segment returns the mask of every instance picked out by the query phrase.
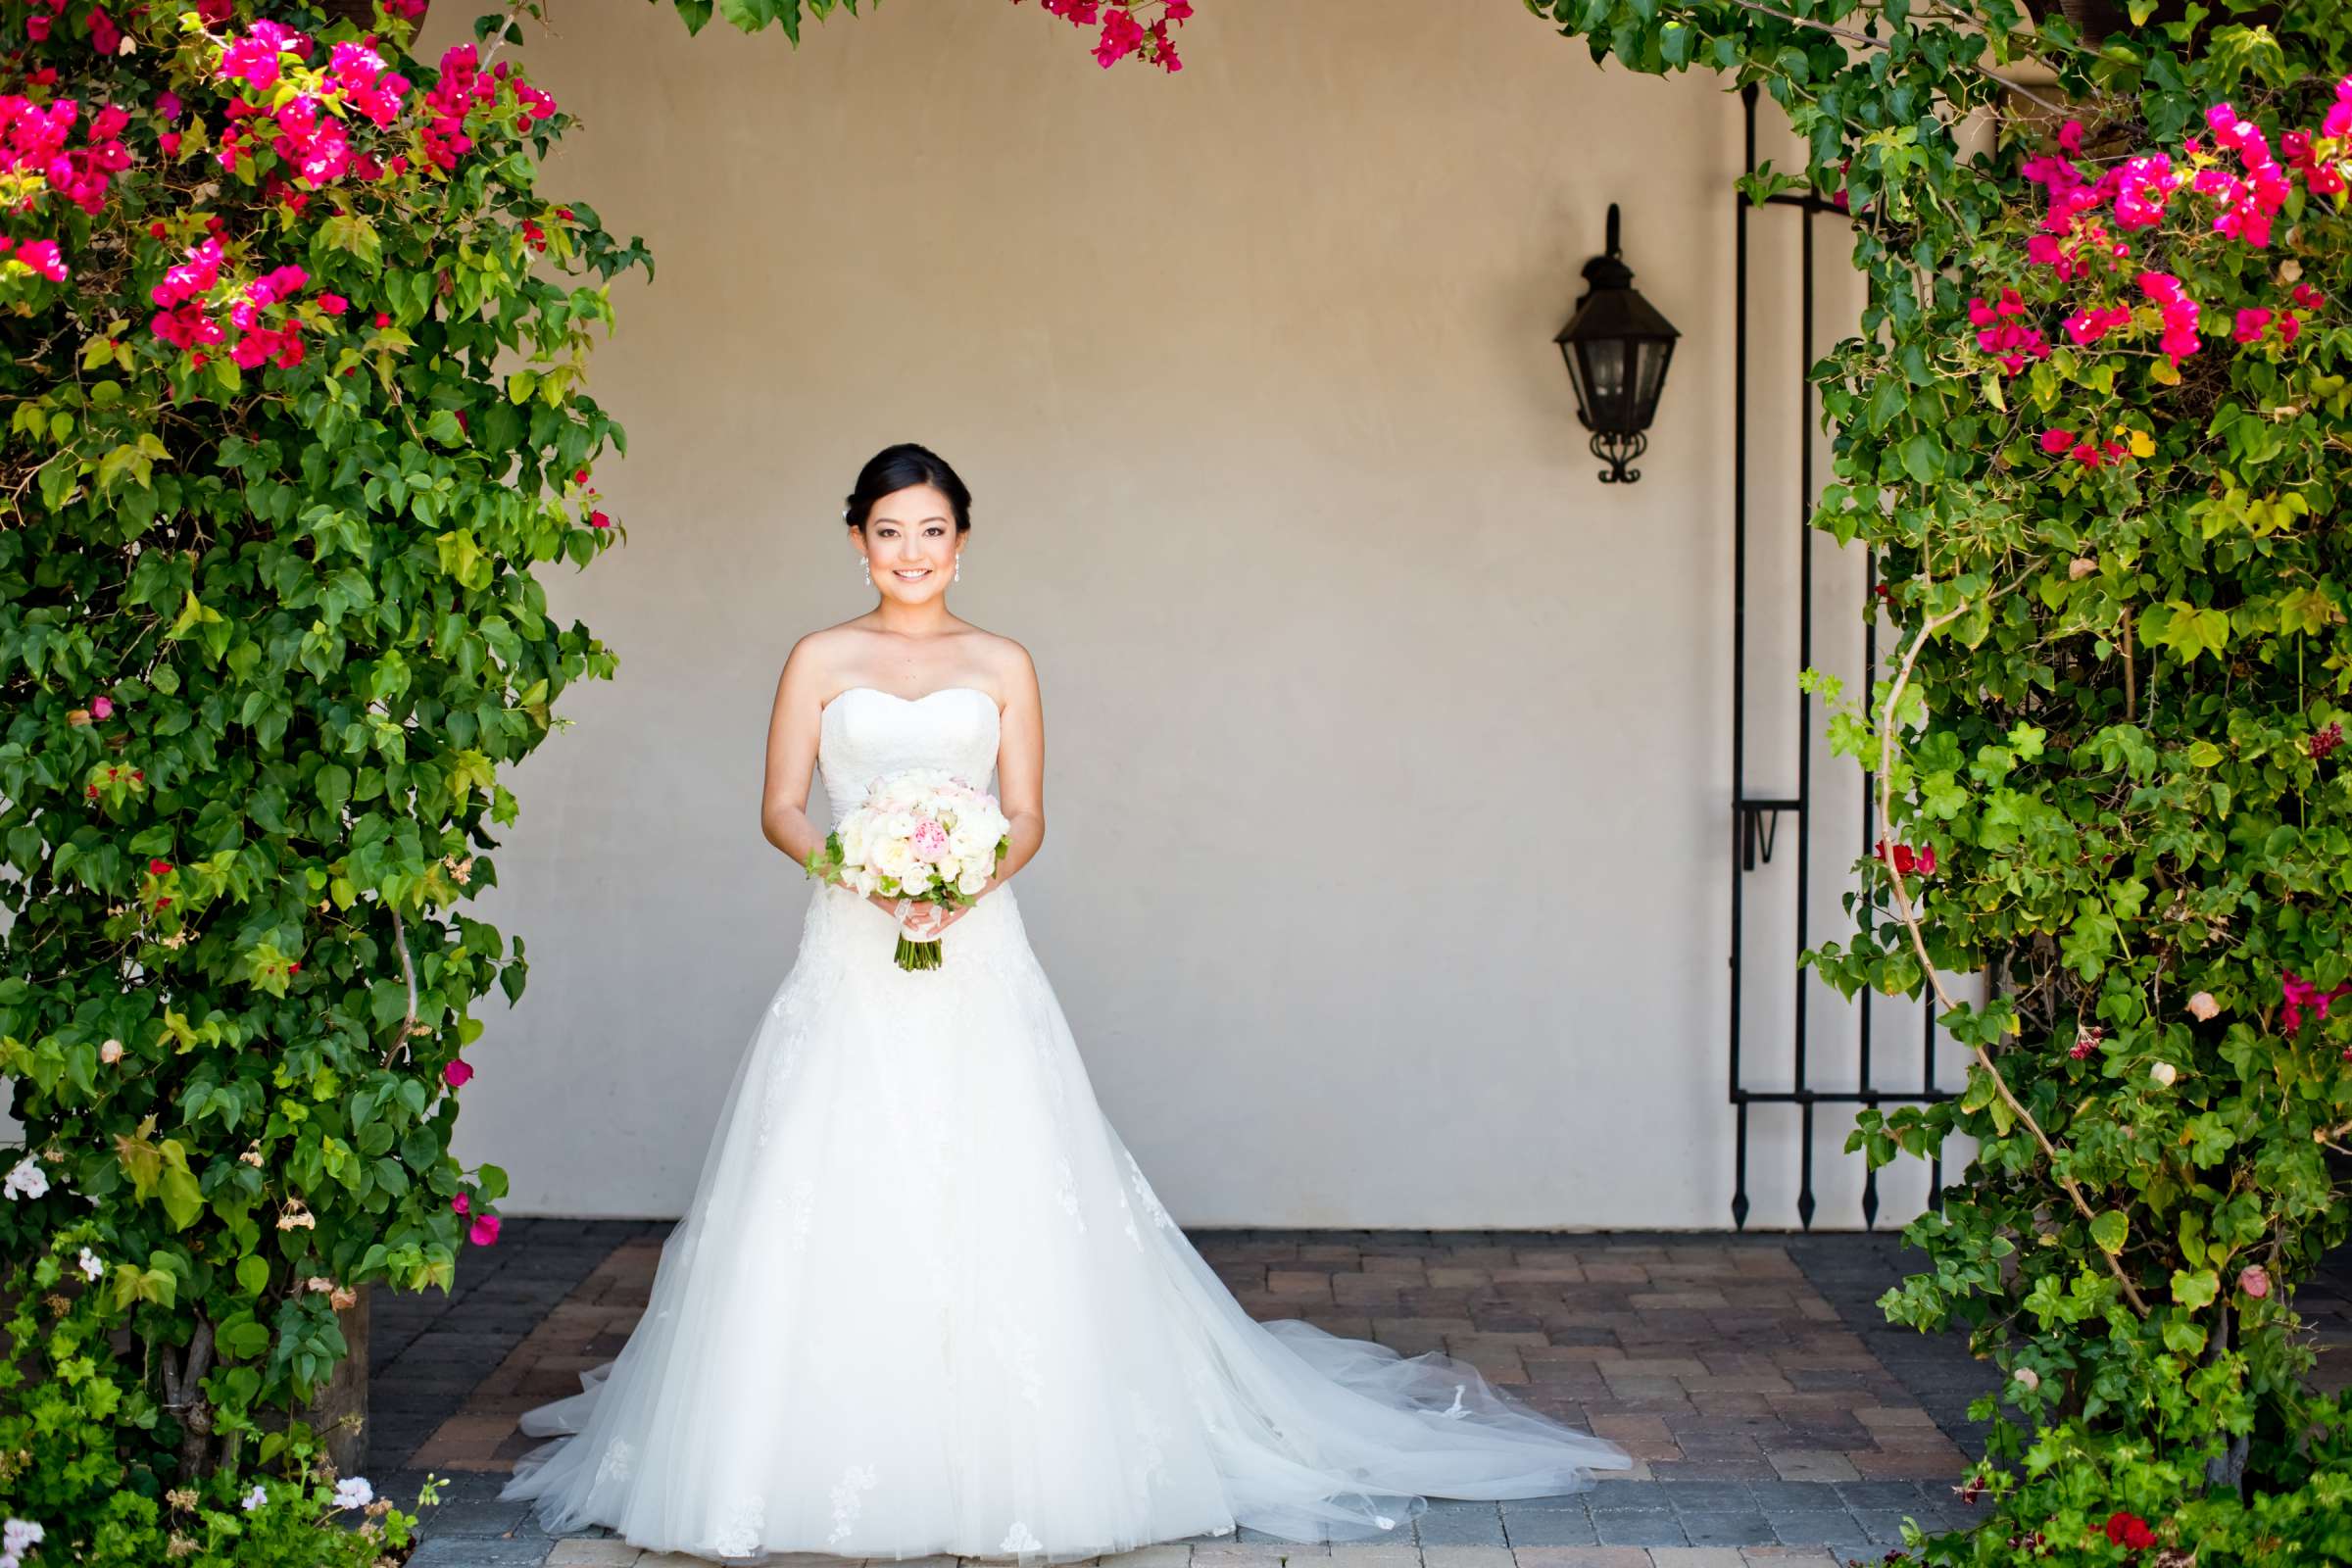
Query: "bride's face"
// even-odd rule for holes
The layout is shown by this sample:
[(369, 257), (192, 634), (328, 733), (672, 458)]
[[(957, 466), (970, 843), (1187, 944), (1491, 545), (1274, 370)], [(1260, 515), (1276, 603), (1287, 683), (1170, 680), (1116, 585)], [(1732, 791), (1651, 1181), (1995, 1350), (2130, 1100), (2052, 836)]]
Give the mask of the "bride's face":
[(908, 604), (924, 603), (944, 593), (953, 577), (960, 542), (951, 502), (941, 491), (927, 484), (917, 484), (889, 493), (874, 503), (862, 530), (851, 530), (852, 545), (865, 556), (873, 582), (885, 597)]

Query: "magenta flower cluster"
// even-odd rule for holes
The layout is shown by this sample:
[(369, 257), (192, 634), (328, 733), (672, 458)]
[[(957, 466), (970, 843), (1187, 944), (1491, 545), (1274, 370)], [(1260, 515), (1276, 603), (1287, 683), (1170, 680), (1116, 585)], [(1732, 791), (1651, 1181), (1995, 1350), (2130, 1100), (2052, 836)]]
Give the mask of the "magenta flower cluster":
[(1106, 69), (1122, 59), (1141, 53), (1142, 57), (1171, 73), (1182, 69), (1169, 30), (1193, 15), (1191, 0), (1165, 0), (1161, 15), (1148, 25), (1138, 21), (1133, 11), (1138, 0), (1040, 0), (1044, 10), (1076, 25), (1100, 27), (1094, 54), (1099, 64)]
[[(2134, 243), (2173, 215), (2183, 190), (2210, 205), (2209, 231), (2253, 249), (2265, 249), (2299, 178), (2310, 194), (2333, 196), (2346, 189), (2341, 160), (2352, 137), (2352, 77), (2345, 77), (2317, 130), (2291, 130), (2279, 137), (2284, 159), (2274, 153), (2267, 132), (2224, 102), (2214, 103), (2205, 116), (2210, 138), (2186, 138), (2178, 157), (2160, 150), (2121, 159), (2093, 178), (2082, 166), (2085, 127), (2072, 120), (2059, 130), (2056, 148), (2026, 161), (2022, 176), (2046, 193), (2045, 217), (2025, 247), (2029, 266), (2046, 270), (2061, 283), (2089, 285), (2095, 297), (2075, 303), (2061, 322), (2074, 344), (2086, 347), (2134, 325), (2133, 296), (2153, 310), (2159, 330), (2156, 347), (2175, 369), (2200, 347), (2201, 308), (2180, 275), (2134, 261)], [(2012, 376), (2050, 352), (2043, 331), (2017, 290), (2004, 288), (1996, 303), (1972, 298), (1969, 310), (1978, 347)], [(2308, 316), (2325, 304), (2320, 292), (2303, 284), (2278, 303), (2239, 308), (2229, 324), (2234, 343), (2294, 345)]]

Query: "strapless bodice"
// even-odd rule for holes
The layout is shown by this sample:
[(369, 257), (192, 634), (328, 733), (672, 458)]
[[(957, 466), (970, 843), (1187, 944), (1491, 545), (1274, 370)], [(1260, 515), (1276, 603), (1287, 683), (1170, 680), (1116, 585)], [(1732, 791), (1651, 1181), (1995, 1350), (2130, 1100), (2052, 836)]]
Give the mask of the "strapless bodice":
[(874, 687), (853, 686), (838, 694), (821, 711), (817, 761), (830, 808), (832, 825), (837, 826), (861, 803), (873, 782), (891, 773), (916, 767), (942, 769), (980, 789), (990, 789), (1000, 737), (1000, 713), (994, 698), (975, 687), (943, 687), (911, 701)]

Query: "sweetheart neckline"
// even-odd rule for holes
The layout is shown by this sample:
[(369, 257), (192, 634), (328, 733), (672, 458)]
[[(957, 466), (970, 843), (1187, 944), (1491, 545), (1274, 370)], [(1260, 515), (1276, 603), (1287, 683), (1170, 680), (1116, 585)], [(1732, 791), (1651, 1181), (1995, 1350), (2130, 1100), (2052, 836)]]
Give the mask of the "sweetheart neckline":
[(844, 688), (819, 708), (819, 719), (850, 693), (858, 691), (871, 692), (906, 706), (913, 707), (950, 692), (964, 691), (983, 697), (1001, 720), (1002, 709), (991, 694), (974, 686), (957, 684), (940, 687), (914, 698), (907, 698), (882, 688), (866, 685), (854, 685)]

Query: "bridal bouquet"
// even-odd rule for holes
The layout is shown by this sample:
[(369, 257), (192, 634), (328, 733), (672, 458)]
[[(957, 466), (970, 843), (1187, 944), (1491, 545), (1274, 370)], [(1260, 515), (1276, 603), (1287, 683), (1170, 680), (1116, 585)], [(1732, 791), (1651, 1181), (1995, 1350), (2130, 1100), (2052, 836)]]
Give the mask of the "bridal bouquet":
[[(879, 893), (950, 906), (970, 903), (987, 884), (1009, 846), (1009, 825), (995, 798), (942, 769), (907, 769), (875, 781), (864, 800), (809, 857), (805, 867), (811, 876), (842, 885), (863, 896)], [(942, 961), (940, 940), (911, 940), (902, 927), (895, 955), (897, 965), (906, 970), (938, 968)]]

